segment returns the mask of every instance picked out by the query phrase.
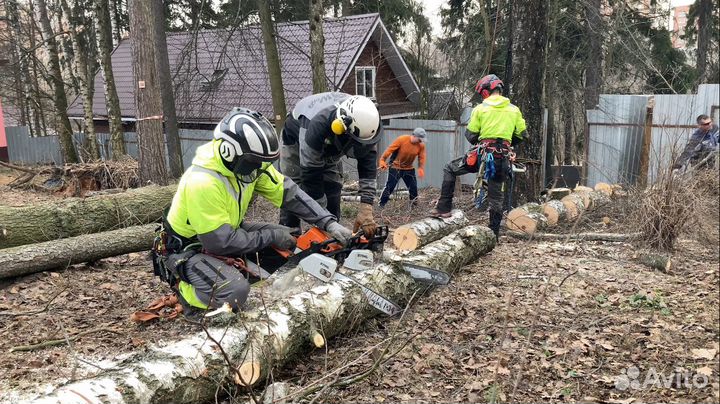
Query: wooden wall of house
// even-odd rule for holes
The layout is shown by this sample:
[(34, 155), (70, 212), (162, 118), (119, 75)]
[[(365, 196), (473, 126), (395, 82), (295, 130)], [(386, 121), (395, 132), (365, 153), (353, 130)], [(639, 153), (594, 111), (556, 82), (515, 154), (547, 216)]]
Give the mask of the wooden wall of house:
[(372, 66), (376, 66), (376, 99), (378, 104), (382, 104), (401, 103), (408, 102), (407, 97), (400, 83), (375, 42), (370, 40), (358, 59), (343, 87), (341, 91), (351, 94), (356, 94), (356, 84), (355, 67)]

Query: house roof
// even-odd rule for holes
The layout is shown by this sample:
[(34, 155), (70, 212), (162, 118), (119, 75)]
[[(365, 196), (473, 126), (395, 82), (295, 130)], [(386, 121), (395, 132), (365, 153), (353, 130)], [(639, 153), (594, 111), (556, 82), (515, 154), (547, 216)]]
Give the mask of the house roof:
[[(217, 122), (232, 106), (242, 106), (259, 111), (269, 117), (273, 116), (272, 100), (260, 27), (256, 25), (234, 30), (202, 30), (197, 32), (167, 33), (168, 52), (175, 93), (178, 121), (200, 123)], [(324, 20), (326, 74), (330, 88), (340, 89), (352, 71), (354, 64), (367, 43), (372, 40), (380, 47), (387, 62), (410, 100), (416, 104), (420, 90), (378, 15), (378, 13)], [(287, 106), (289, 110), (302, 98), (312, 93), (312, 78), (310, 62), (309, 22), (302, 21), (277, 24), (277, 39)], [(131, 49), (131, 38), (122, 41), (112, 54), (112, 63), (123, 120), (135, 120), (135, 109)], [(107, 116), (104, 94), (104, 79), (100, 71), (96, 74), (93, 110), (96, 117), (103, 118)], [(82, 98), (77, 96), (67, 111), (71, 117), (83, 117)]]

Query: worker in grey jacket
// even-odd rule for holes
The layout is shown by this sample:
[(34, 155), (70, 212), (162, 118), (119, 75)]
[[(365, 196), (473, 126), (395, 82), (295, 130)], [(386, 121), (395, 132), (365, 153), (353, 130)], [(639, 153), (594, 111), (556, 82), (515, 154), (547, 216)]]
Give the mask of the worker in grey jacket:
[[(280, 168), (282, 173), (297, 182), (304, 191), (339, 219), (341, 215), (340, 206), (342, 183), (342, 169), (340, 159), (345, 156), (356, 160), (359, 179), (360, 208), (353, 227), (355, 232), (361, 228), (367, 236), (375, 232), (377, 225), (373, 218), (373, 205), (376, 192), (376, 170), (377, 152), (376, 143), (380, 140), (382, 129), (378, 110), (371, 100), (363, 96), (353, 96), (337, 92), (328, 92), (309, 96), (299, 101), (287, 118), (282, 133), (283, 143), (280, 160)], [(282, 209), (280, 223), (289, 227), (299, 227), (299, 218), (286, 209)]]

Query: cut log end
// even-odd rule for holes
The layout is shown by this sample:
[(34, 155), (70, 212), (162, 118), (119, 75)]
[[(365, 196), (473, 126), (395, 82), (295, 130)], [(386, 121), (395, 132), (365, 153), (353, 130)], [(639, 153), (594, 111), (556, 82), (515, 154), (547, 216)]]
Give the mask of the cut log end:
[(235, 375), (235, 384), (243, 386), (248, 386), (252, 385), (256, 383), (260, 376), (260, 362), (246, 362), (239, 366)]
[(572, 191), (572, 190), (568, 188), (553, 188), (549, 190), (548, 191), (548, 199), (553, 200), (559, 200), (573, 192)]
[(547, 219), (542, 213), (530, 212), (523, 216), (516, 217), (513, 220), (507, 219), (507, 223), (506, 227), (510, 230), (519, 231), (530, 235), (543, 228), (547, 225)]
[(320, 348), (324, 346), (325, 344), (325, 338), (320, 334), (316, 332), (312, 337), (312, 340), (315, 347)]
[(600, 182), (595, 185), (594, 190), (602, 192), (608, 196), (612, 196), (613, 192), (613, 186), (609, 184)]
[(393, 242), (395, 247), (399, 250), (406, 250), (411, 251), (416, 249), (419, 247), (419, 243), (418, 238), (414, 231), (409, 227), (402, 226), (396, 229), (393, 234)]
[(575, 187), (573, 191), (576, 193), (591, 192), (594, 190), (593, 188), (579, 185)]

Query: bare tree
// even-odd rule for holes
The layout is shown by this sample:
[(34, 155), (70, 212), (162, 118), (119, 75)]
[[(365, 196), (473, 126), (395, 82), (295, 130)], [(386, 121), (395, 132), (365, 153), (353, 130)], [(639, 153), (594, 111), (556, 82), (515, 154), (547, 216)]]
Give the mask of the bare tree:
[(98, 38), (98, 48), (105, 85), (105, 97), (108, 114), (108, 119), (110, 134), (110, 141), (112, 152), (112, 158), (116, 160), (126, 156), (126, 150), (123, 135), (123, 129), (121, 119), (121, 109), (112, 68), (111, 55), (113, 46), (109, 7), (108, 6), (108, 0), (93, 0), (95, 13), (96, 27)]
[(157, 51), (156, 58), (156, 65), (158, 72), (158, 77), (162, 95), (163, 111), (165, 124), (167, 145), (170, 173), (174, 178), (179, 178), (183, 172), (182, 152), (177, 119), (175, 100), (166, 39), (165, 28), (165, 20), (164, 9), (162, 0), (152, 0), (154, 18), (154, 38)]
[(277, 48), (275, 27), (272, 20), (270, 9), (270, 5), (268, 0), (257, 0), (258, 6), (267, 63), (272, 96), (275, 126), (278, 133), (282, 130), (287, 112), (283, 86), (280, 60)]
[(515, 188), (518, 202), (537, 199), (544, 186), (541, 174), (542, 141), (541, 137), (543, 121), (543, 100), (546, 44), (547, 40), (547, 2), (528, 0), (513, 0), (511, 17), (512, 21), (512, 29), (510, 90), (511, 98), (524, 114), (527, 123), (529, 139), (520, 146), (518, 155), (527, 159), (527, 172), (523, 175), (518, 176)]
[(129, 6), (130, 16), (130, 31), (134, 77), (134, 87), (136, 103), (136, 131), (138, 140), (139, 156), (139, 175), (142, 182), (146, 183), (150, 182), (163, 185), (168, 183), (162, 125), (162, 106), (160, 85), (155, 66), (156, 60), (155, 34), (154, 25), (153, 6), (151, 2), (144, 0), (130, 0)]
[(316, 93), (326, 92), (328, 87), (325, 71), (324, 50), (325, 41), (323, 31), (323, 16), (324, 12), (322, 0), (310, 0), (310, 16), (309, 20), (310, 32), (311, 56), (311, 65), (313, 73), (313, 92)]
[(49, 18), (47, 5), (45, 0), (38, 0), (37, 3), (41, 27), (48, 52), (49, 73), (53, 90), (53, 99), (57, 121), (57, 129), (61, 148), (61, 152), (65, 163), (78, 163), (78, 157), (73, 143), (72, 130), (70, 122), (67, 113), (68, 104), (60, 65), (58, 44)]
[(698, 75), (697, 84), (707, 83), (707, 57), (709, 50), (712, 35), (713, 1), (711, 0), (696, 0), (696, 4), (698, 16), (698, 28), (697, 51), (697, 57), (696, 64)]
[(587, 110), (596, 108), (598, 104), (602, 81), (602, 30), (601, 7), (601, 0), (585, 0), (584, 4), (586, 23), (586, 33), (588, 40), (588, 58), (585, 67), (585, 80), (584, 101), (585, 109)]
[(88, 26), (84, 13), (84, 8), (75, 0), (71, 8), (66, 0), (62, 0), (61, 4), (64, 9), (68, 19), (70, 30), (75, 63), (78, 73), (78, 82), (83, 102), (84, 122), (84, 127), (89, 157), (93, 160), (100, 160), (100, 155), (94, 125), (93, 103), (94, 85), (94, 71), (90, 70), (89, 59), (91, 53), (89, 43), (87, 30), (93, 28)]

